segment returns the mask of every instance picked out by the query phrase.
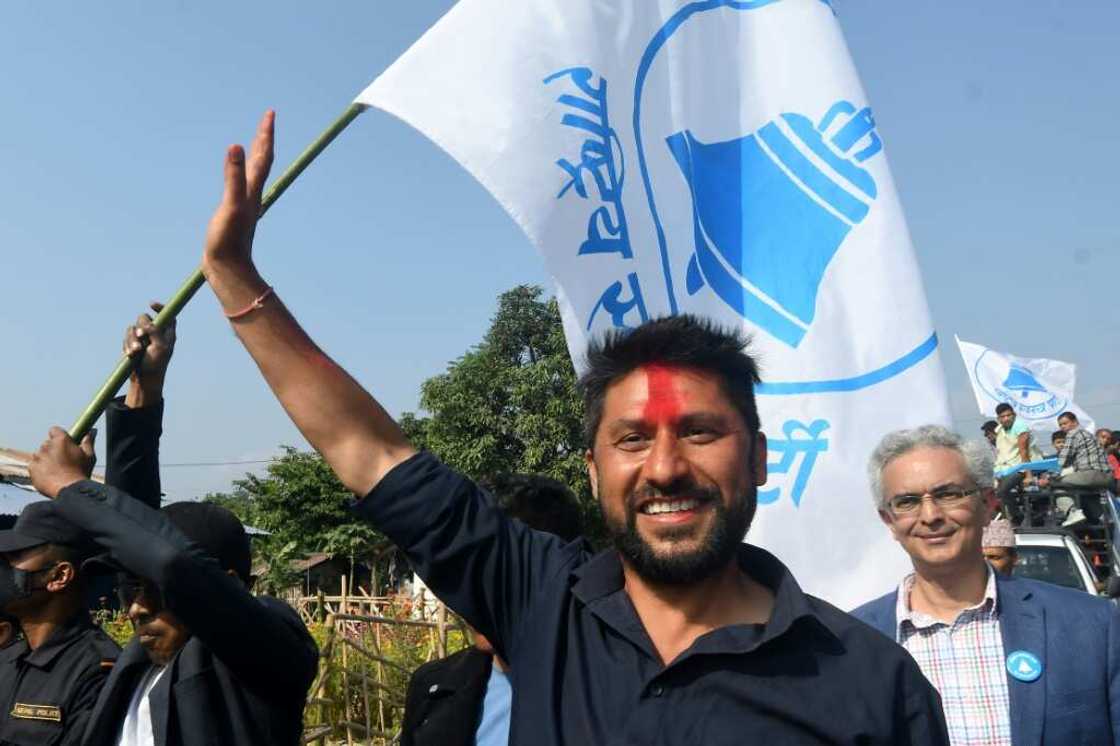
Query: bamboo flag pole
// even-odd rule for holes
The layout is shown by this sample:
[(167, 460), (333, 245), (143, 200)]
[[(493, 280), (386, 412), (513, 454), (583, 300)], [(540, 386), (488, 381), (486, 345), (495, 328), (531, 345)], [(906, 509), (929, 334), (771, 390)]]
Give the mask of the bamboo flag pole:
[[(367, 107), (362, 104), (354, 103), (310, 144), (282, 174), (276, 179), (263, 196), (260, 212), (261, 217), (277, 199), (332, 141)], [(80, 441), (98, 419), (130, 374), (133, 362), (126, 354), (119, 361), (116, 367), (69, 430), (70, 437), (75, 441)], [(179, 314), (205, 281), (201, 269), (197, 269), (168, 301), (152, 322), (158, 328), (162, 328)]]

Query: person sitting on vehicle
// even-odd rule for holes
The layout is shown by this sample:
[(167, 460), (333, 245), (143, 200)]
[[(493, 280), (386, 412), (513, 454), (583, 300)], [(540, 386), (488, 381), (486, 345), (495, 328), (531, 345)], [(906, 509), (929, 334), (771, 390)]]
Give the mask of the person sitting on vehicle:
[(1069, 506), (1064, 526), (1071, 526), (1086, 520), (1091, 524), (1099, 524), (1103, 510), (1099, 495), (1090, 490), (1108, 490), (1113, 484), (1112, 469), (1097, 439), (1088, 431), (1081, 427), (1077, 417), (1073, 412), (1067, 411), (1059, 415), (1058, 424), (1066, 436), (1066, 443), (1058, 455), (1059, 465), (1063, 470), (1061, 475), (1041, 482), (1055, 488), (1064, 487), (1082, 488), (1075, 494), (1081, 510), (1075, 507), (1074, 499), (1067, 496), (1058, 499), (1059, 509)]
[(1064, 431), (1059, 429), (1055, 431), (1051, 434), (1051, 442), (1055, 452), (1054, 455), (1055, 459), (1060, 454), (1065, 445), (1066, 439), (1066, 435)]
[(1000, 424), (995, 420), (988, 420), (981, 425), (981, 430), (986, 440), (995, 448), (997, 444), (997, 436), (996, 431)]
[(1102, 448), (1105, 452), (1108, 463), (1111, 468), (1114, 480), (1112, 491), (1118, 491), (1117, 484), (1120, 480), (1120, 435), (1117, 431), (1106, 428), (1099, 428), (1096, 432), (1097, 439)]
[(1023, 516), (1019, 498), (1022, 488), (1032, 482), (1031, 472), (1021, 471), (1005, 474), (1008, 470), (1029, 462), (1041, 459), (1041, 454), (1034, 442), (1033, 436), (1025, 422), (1017, 418), (1016, 413), (1009, 403), (1001, 403), (995, 408), (999, 425), (995, 432), (995, 447), (996, 451), (994, 469), (997, 475), (1004, 474), (998, 478), (997, 496), (1006, 516), (1016, 525), (1021, 523)]

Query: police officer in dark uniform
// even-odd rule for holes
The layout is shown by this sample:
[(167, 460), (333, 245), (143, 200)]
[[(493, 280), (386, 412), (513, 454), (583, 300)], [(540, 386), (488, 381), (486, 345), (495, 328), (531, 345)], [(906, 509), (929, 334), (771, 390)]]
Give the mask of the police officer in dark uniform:
[[(0, 707), (5, 707), (0, 732), (0, 746), (11, 744), (43, 746), (80, 743), (92, 711), (121, 649), (91, 622), (87, 609), (86, 580), (93, 580), (91, 564), (80, 570), (83, 560), (102, 550), (81, 529), (62, 518), (52, 500), (29, 504), (10, 531), (0, 531), (0, 551), (9, 562), (0, 562), (0, 610), (17, 619), (25, 637), (0, 651)], [(126, 396), (113, 401), (106, 412), (109, 441), (105, 481), (127, 491), (147, 505), (159, 508), (158, 444), (164, 379), (175, 341), (175, 323), (156, 331), (151, 316), (145, 313), (126, 329), (123, 349), (135, 362)], [(92, 436), (82, 442), (87, 471), (93, 467)]]
[(80, 567), (96, 548), (81, 530), (61, 517), (50, 500), (28, 504), (11, 530), (0, 531), (0, 549), (5, 561), (0, 563), (0, 593), (4, 612), (17, 619), (25, 637), (0, 651), (0, 706), (5, 707), (0, 727), (0, 745), (49, 746), (80, 743), (89, 715), (121, 649), (92, 621), (86, 607), (85, 578)]

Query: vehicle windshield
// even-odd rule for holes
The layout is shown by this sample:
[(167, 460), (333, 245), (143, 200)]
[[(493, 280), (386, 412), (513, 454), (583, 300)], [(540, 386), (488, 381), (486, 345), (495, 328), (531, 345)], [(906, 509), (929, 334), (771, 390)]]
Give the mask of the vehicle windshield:
[(1040, 546), (1021, 546), (1017, 547), (1018, 558), (1013, 572), (1015, 576), (1043, 581), (1084, 591), (1086, 590), (1084, 582), (1075, 565), (1069, 550), (1064, 547)]

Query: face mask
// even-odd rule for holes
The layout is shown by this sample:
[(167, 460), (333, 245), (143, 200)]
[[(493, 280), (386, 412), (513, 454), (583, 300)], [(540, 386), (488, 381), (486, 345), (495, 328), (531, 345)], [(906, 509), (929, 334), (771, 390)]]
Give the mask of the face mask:
[(10, 602), (24, 598), (28, 595), (21, 586), (26, 586), (26, 578), (25, 574), (17, 584), (15, 577), (16, 570), (6, 562), (0, 562), (0, 610), (3, 610)]
[(33, 585), (33, 577), (51, 571), (56, 565), (51, 566), (37, 570), (25, 570), (13, 568), (9, 563), (0, 561), (0, 611), (4, 610), (12, 602), (28, 598), (32, 595), (34, 591), (43, 589), (46, 585)]

